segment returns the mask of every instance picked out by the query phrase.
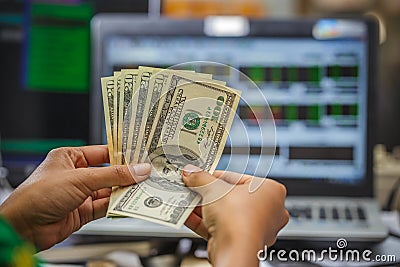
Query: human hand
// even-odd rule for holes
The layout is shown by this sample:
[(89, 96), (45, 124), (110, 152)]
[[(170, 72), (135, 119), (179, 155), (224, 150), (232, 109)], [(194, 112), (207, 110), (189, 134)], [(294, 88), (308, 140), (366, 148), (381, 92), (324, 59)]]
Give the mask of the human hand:
[(46, 249), (63, 240), (89, 222), (104, 216), (107, 210), (112, 186), (126, 186), (145, 179), (150, 173), (151, 168), (149, 164), (138, 164), (129, 168), (122, 165), (105, 167), (87, 168), (109, 162), (109, 155), (107, 146), (92, 146), (69, 148), (59, 148), (51, 151), (46, 158), (30, 176), (11, 195), (0, 207), (0, 213), (14, 228), (19, 234), (35, 244), (40, 249)]
[[(202, 195), (202, 202), (206, 204), (201, 207), (196, 207), (194, 211), (189, 217), (185, 224), (198, 234), (208, 240), (208, 252), (211, 263), (216, 266), (259, 266), (257, 252), (266, 245), (270, 246), (275, 242), (277, 234), (287, 223), (290, 217), (284, 206), (286, 190), (282, 184), (269, 179), (255, 177), (238, 173), (217, 171), (212, 175), (202, 171), (197, 167), (189, 165), (184, 168), (183, 175), (183, 180), (188, 187)], [(253, 179), (259, 180), (261, 186), (255, 191), (250, 193), (249, 186)]]

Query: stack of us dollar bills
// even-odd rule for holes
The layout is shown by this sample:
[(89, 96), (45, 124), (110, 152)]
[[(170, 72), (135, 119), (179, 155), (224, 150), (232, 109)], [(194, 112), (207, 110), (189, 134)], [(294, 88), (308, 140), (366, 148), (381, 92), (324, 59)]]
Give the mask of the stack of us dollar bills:
[(112, 76), (101, 78), (106, 132), (111, 164), (123, 164), (132, 165), (145, 162), (151, 163), (152, 169), (149, 179), (132, 186), (113, 188), (107, 213), (107, 217), (134, 217), (177, 228), (181, 227), (194, 208), (202, 200), (199, 195), (185, 186), (182, 180), (182, 170), (185, 165), (191, 164), (211, 173), (215, 170), (222, 153), (240, 98), (240, 91), (227, 87), (224, 81), (213, 80), (212, 75), (191, 71), (140, 67), (136, 69), (123, 69)]

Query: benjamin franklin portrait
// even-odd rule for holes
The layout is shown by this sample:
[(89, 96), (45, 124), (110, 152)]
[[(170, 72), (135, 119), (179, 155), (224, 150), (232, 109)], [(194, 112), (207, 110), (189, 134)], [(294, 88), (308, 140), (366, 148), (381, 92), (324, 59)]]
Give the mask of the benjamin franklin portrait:
[(202, 168), (203, 166), (202, 160), (200, 158), (196, 153), (184, 147), (180, 146), (163, 146), (156, 149), (149, 157), (150, 160), (153, 167), (152, 173), (148, 179), (152, 186), (156, 187), (160, 187), (164, 190), (170, 190), (174, 191), (178, 190), (180, 191), (185, 189), (184, 184), (182, 180), (182, 168), (188, 164), (191, 164)]

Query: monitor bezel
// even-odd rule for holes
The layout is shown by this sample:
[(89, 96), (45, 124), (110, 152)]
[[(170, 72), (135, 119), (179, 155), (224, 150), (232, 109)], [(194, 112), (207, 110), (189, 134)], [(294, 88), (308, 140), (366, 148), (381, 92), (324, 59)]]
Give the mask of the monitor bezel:
[[(163, 18), (159, 19), (150, 18), (144, 15), (128, 14), (98, 14), (91, 20), (92, 71), (90, 97), (90, 144), (97, 144), (102, 143), (102, 139), (104, 123), (100, 82), (102, 68), (103, 42), (108, 35), (135, 35), (176, 36), (204, 36), (204, 20), (179, 20)], [(359, 197), (373, 197), (373, 171), (374, 121), (374, 91), (376, 87), (376, 53), (378, 45), (378, 24), (373, 18), (353, 18), (340, 18), (361, 21), (367, 26), (367, 47), (368, 71), (367, 118), (366, 147), (366, 176), (358, 183), (350, 184), (336, 183), (326, 180), (295, 178), (275, 178), (287, 186), (288, 195), (305, 196), (336, 196)], [(278, 37), (282, 38), (301, 37), (309, 37), (313, 27), (319, 18), (312, 19), (270, 20), (249, 20), (250, 30), (246, 37)]]

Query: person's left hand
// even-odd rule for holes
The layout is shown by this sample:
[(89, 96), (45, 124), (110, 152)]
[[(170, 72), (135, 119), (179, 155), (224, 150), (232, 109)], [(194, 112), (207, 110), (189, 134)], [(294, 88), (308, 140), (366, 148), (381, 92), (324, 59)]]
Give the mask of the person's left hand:
[(151, 167), (148, 163), (134, 165), (130, 170), (127, 166), (118, 165), (106, 167), (88, 168), (88, 167), (110, 162), (107, 146), (93, 146), (70, 148), (60, 148), (51, 151), (43, 162), (24, 183), (20, 185), (0, 207), (0, 213), (14, 228), (21, 235), (36, 245), (40, 249), (46, 249), (63, 240), (87, 223), (98, 218), (103, 217), (106, 213), (112, 186), (126, 186), (145, 179), (150, 173)]

